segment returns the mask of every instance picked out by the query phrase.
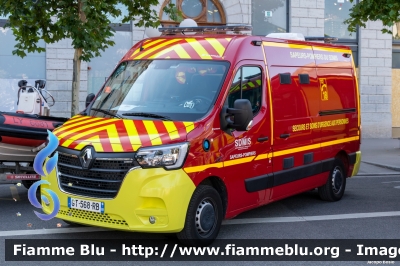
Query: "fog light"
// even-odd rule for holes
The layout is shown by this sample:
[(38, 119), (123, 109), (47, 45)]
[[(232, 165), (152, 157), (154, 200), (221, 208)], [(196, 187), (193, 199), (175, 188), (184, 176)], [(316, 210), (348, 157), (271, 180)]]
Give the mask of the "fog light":
[(149, 222), (152, 224), (154, 224), (156, 222), (156, 218), (154, 216), (150, 216), (149, 218)]

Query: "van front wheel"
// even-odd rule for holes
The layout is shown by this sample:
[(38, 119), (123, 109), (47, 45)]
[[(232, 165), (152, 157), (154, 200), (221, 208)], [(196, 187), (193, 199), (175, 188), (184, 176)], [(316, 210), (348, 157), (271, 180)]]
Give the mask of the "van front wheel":
[(345, 172), (345, 168), (342, 161), (339, 159), (335, 158), (333, 166), (330, 172), (326, 183), (322, 186), (318, 188), (319, 195), (322, 200), (329, 201), (337, 201), (341, 199), (344, 193), (346, 184), (346, 179), (347, 177)]
[(212, 186), (200, 185), (194, 192), (189, 205), (186, 216), (185, 223), (183, 230), (177, 234), (178, 239), (185, 245), (198, 246), (205, 246), (211, 244), (218, 234), (223, 217), (223, 212), (222, 201), (217, 191)]

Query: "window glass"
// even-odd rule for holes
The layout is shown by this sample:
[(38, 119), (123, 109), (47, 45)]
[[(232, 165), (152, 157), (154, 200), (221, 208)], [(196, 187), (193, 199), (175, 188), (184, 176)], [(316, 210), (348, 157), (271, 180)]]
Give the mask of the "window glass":
[[(18, 81), (24, 79), (28, 81), (28, 85), (34, 85), (34, 81), (38, 79), (46, 79), (46, 56), (45, 52), (39, 53), (29, 53), (23, 58), (12, 54), (12, 52), (16, 43), (15, 38), (10, 28), (4, 28), (0, 27), (0, 45), (1, 43), (0, 55), (0, 111), (16, 111), (16, 102), (18, 90)], [(39, 41), (38, 46), (41, 47), (45, 47), (44, 41)]]
[(356, 4), (356, 0), (352, 3), (348, 0), (325, 0), (325, 36), (336, 37), (340, 39), (356, 39), (356, 33), (350, 33), (347, 29), (347, 25), (342, 22), (349, 18), (350, 9)]
[(259, 111), (261, 105), (262, 93), (262, 76), (261, 69), (258, 67), (245, 66), (238, 70), (236, 74), (230, 89), (228, 97), (224, 105), (233, 108), (234, 106), (234, 102), (238, 99), (248, 99), (252, 106), (254, 115)]
[(393, 35), (393, 39), (396, 40), (400, 40), (400, 22), (395, 22), (397, 23), (394, 23), (392, 30)]
[(208, 0), (207, 7), (207, 21), (210, 22), (221, 22), (221, 15), (218, 9), (215, 5), (211, 0)]
[[(171, 20), (168, 14), (164, 12), (162, 12), (162, 20)], [(175, 5), (176, 7), (176, 0), (170, 0), (169, 3), (171, 3)]]
[(181, 7), (184, 14), (189, 17), (196, 17), (200, 15), (203, 8), (203, 6), (200, 0), (183, 0), (182, 3)]
[(392, 52), (392, 68), (399, 69), (400, 69), (400, 49), (393, 49)]
[(287, 0), (275, 0), (271, 1), (259, 0), (252, 0), (252, 18), (253, 34), (265, 36), (270, 33), (287, 32)]
[(90, 115), (104, 117), (111, 114), (134, 119), (155, 119), (179, 121), (195, 121), (203, 117), (212, 107), (219, 93), (229, 66), (228, 62), (213, 60), (136, 60), (122, 62), (110, 77), (96, 98)]
[(101, 56), (90, 59), (92, 60), (87, 65), (91, 68), (88, 72), (88, 93), (97, 93), (100, 89), (110, 74), (121, 59), (125, 54), (132, 46), (132, 32), (127, 32), (117, 31), (114, 35), (114, 39), (115, 45), (108, 48), (105, 51), (101, 52)]

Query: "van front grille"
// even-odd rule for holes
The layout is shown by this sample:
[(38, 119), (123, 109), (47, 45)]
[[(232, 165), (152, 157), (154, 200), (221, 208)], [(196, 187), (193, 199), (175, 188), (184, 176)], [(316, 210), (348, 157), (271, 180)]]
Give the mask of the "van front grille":
[(96, 153), (95, 157), (90, 169), (86, 169), (81, 166), (81, 162), (74, 150), (72, 154), (65, 153), (65, 148), (63, 152), (59, 152), (58, 167), (58, 177), (60, 186), (62, 190), (76, 195), (93, 197), (98, 198), (114, 198), (117, 194), (124, 178), (127, 173), (131, 168), (139, 166), (132, 154), (129, 154), (130, 157), (124, 158), (124, 154), (118, 158), (113, 158), (101, 157), (102, 153)]

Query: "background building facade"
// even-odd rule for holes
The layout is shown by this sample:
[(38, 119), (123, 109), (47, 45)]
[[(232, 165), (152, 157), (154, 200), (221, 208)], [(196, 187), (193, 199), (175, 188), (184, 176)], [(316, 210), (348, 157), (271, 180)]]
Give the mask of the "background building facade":
[[(343, 21), (348, 18), (349, 10), (353, 4), (346, 0), (182, 0), (161, 0), (155, 8), (164, 26), (177, 25), (161, 9), (170, 1), (177, 5), (184, 15), (197, 21), (198, 25), (252, 24), (254, 35), (266, 35), (273, 32), (299, 32), (307, 36), (331, 36), (340, 38), (337, 43), (348, 45), (352, 48), (357, 68), (361, 98), (362, 124), (362, 136), (379, 138), (400, 137), (400, 57), (399, 34), (395, 25), (393, 35), (381, 33), (382, 22), (368, 22), (366, 28), (360, 28), (357, 33), (349, 33)], [(64, 40), (54, 44), (40, 44), (47, 48), (45, 53), (29, 54), (24, 59), (11, 55), (15, 41), (10, 29), (3, 28), (6, 18), (0, 18), (0, 87), (0, 106), (2, 111), (15, 111), (16, 107), (18, 79), (26, 79), (31, 83), (37, 79), (46, 79), (48, 89), (56, 99), (56, 103), (50, 113), (55, 116), (69, 116), (71, 107), (72, 60), (74, 52), (70, 40)], [(80, 95), (81, 104), (80, 109), (84, 109), (84, 101), (87, 94), (97, 92), (120, 59), (132, 45), (146, 37), (144, 28), (137, 28), (132, 23), (116, 26), (114, 38), (115, 46), (109, 48), (98, 57), (82, 64)], [(112, 22), (119, 23), (121, 18), (115, 18)]]

